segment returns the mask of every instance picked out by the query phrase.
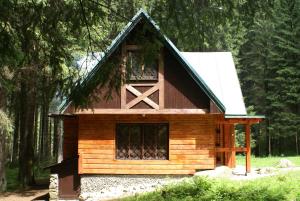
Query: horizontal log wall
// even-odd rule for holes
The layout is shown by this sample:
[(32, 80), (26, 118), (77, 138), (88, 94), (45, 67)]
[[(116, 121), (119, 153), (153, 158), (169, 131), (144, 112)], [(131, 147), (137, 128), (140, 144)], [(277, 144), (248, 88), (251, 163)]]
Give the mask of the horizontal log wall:
[[(212, 115), (147, 115), (143, 117), (142, 115), (79, 115), (79, 142), (78, 146), (79, 160), (79, 173), (84, 174), (193, 174), (196, 169), (211, 169), (215, 168), (215, 134), (216, 116)], [(128, 123), (126, 122), (151, 123), (160, 122), (169, 123), (169, 160), (115, 160), (115, 139), (116, 123)]]

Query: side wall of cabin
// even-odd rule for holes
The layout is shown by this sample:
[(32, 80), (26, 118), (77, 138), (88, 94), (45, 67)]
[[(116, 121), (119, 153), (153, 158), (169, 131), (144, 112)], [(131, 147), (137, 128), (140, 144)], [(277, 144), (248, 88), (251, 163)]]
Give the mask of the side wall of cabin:
[(70, 159), (77, 158), (78, 154), (77, 150), (78, 148), (78, 118), (74, 116), (69, 116), (71, 117), (65, 117), (64, 120), (64, 126), (63, 145), (63, 159)]
[[(193, 174), (198, 169), (215, 169), (215, 143), (216, 115), (147, 115), (145, 116), (139, 115), (81, 115), (79, 117), (78, 143), (79, 163), (79, 174)], [(116, 160), (116, 146), (115, 139), (117, 123), (169, 123), (169, 160)]]

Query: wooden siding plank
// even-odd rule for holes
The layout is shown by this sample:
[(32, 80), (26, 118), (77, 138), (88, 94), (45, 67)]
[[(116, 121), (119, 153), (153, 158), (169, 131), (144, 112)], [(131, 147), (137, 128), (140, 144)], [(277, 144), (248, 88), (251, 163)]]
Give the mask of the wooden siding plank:
[[(122, 164), (122, 169), (127, 170), (142, 170), (146, 169), (151, 170), (183, 170), (200, 169), (204, 167), (210, 166), (213, 165), (213, 161), (211, 164), (195, 164), (183, 165), (179, 164), (169, 165), (159, 165), (161, 164), (155, 165), (134, 165)], [(112, 164), (84, 164), (83, 167), (85, 169), (115, 169), (119, 168), (120, 165)]]
[(171, 160), (173, 161), (167, 160), (119, 160), (99, 159), (87, 159), (85, 158), (81, 161), (85, 164), (92, 164), (97, 166), (97, 164), (113, 164), (118, 166), (122, 165), (122, 169), (123, 167), (123, 165), (184, 165), (182, 164), (191, 165), (203, 165), (212, 164), (214, 160), (213, 158), (206, 158), (206, 160)]
[[(80, 115), (79, 122), (80, 122), (79, 131), (79, 141), (78, 152), (82, 158), (82, 174), (188, 174), (198, 169), (213, 169), (215, 166), (215, 147), (214, 140), (216, 120), (218, 116), (213, 116), (209, 115), (205, 116), (201, 115), (197, 116), (193, 115), (156, 115), (143, 117), (139, 115), (128, 115), (124, 116), (120, 115), (92, 115)], [(169, 160), (115, 160), (115, 127), (116, 123), (125, 123), (141, 123), (169, 123)]]
[(142, 170), (135, 170), (117, 169), (84, 169), (84, 173), (87, 174), (149, 174), (160, 175), (158, 174), (167, 175), (175, 175), (173, 174), (182, 175), (186, 175), (191, 174), (191, 175), (195, 173), (195, 170), (159, 170), (161, 171), (154, 170), (150, 170), (146, 169)]

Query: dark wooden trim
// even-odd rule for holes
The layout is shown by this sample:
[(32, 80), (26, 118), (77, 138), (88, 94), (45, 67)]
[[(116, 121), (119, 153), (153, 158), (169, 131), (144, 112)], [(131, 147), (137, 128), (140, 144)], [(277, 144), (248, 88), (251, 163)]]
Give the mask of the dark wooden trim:
[(163, 50), (161, 50), (161, 52), (159, 56), (159, 62), (158, 77), (159, 93), (159, 109), (164, 109), (164, 59)]
[(126, 80), (126, 64), (127, 58), (126, 53), (126, 49), (125, 45), (126, 47), (125, 41), (122, 45), (121, 49), (122, 65), (121, 64), (122, 72), (122, 76), (121, 93), (121, 109), (124, 109), (126, 105), (126, 88), (125, 84)]
[(186, 114), (206, 114), (208, 113), (207, 109), (164, 109), (160, 110), (154, 109), (85, 109), (77, 111), (76, 110), (75, 114), (175, 114), (179, 115)]

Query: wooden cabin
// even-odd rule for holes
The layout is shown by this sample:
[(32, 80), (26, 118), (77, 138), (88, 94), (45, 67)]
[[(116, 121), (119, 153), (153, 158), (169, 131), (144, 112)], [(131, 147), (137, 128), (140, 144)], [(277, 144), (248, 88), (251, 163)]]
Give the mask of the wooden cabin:
[[(60, 187), (59, 197), (64, 198), (77, 196), (79, 185), (78, 181), (82, 175), (137, 175), (191, 175), (200, 170), (214, 169), (218, 165), (224, 165), (235, 168), (235, 152), (244, 152), (246, 156), (246, 171), (250, 172), (250, 135), (251, 125), (260, 122), (262, 117), (258, 116), (248, 116), (246, 111), (240, 86), (232, 56), (230, 52), (180, 52), (170, 40), (162, 34), (159, 28), (146, 12), (139, 11), (112, 43), (93, 68), (85, 80), (81, 83), (82, 87), (94, 85), (94, 89), (90, 93), (98, 95), (98, 100), (92, 100), (91, 108), (81, 109), (76, 109), (72, 101), (68, 99), (62, 106), (60, 113), (51, 115), (63, 119), (64, 130), (63, 139), (62, 161), (51, 169), (59, 174)], [(135, 38), (142, 33), (151, 40), (156, 40), (161, 43), (159, 51), (150, 66), (136, 61), (136, 55), (140, 53), (143, 44), (137, 44)], [(125, 75), (119, 88), (113, 89), (111, 84), (95, 84), (95, 80), (106, 70), (105, 64), (117, 58), (122, 62), (116, 64), (114, 72), (118, 71)], [(246, 147), (235, 147), (235, 124), (245, 124)], [(109, 99), (103, 97), (109, 89), (111, 91)], [(115, 75), (110, 72), (108, 82)], [(148, 30), (140, 32), (146, 24)], [(127, 74), (127, 69), (131, 69), (131, 74)]]

